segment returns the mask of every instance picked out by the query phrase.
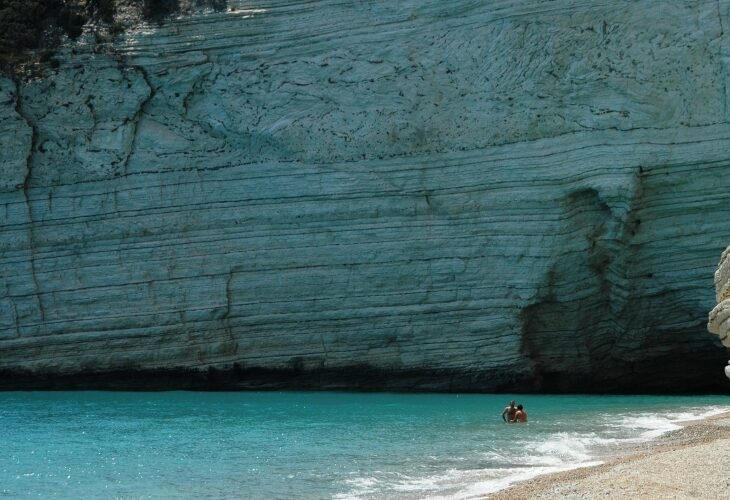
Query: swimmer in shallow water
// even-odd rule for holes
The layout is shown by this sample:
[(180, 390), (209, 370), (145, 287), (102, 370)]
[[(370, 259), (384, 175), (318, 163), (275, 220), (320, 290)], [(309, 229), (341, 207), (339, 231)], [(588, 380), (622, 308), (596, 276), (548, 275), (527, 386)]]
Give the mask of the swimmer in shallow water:
[(517, 410), (516, 412), (513, 420), (510, 421), (513, 423), (526, 423), (528, 420), (527, 413), (523, 408), (523, 404), (522, 406), (521, 404), (517, 406)]
[(504, 408), (502, 415), (503, 421), (509, 423), (513, 422), (518, 408), (515, 407), (515, 401), (511, 401), (509, 405)]

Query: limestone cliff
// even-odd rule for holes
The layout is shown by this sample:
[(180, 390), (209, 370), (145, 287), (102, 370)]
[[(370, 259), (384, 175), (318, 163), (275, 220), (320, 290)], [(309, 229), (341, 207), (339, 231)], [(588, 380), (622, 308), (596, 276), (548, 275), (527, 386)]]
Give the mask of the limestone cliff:
[(58, 68), (39, 79), (0, 81), (0, 224), (0, 387), (80, 386), (111, 387), (356, 387), (368, 389), (666, 391), (727, 389), (727, 382), (716, 369), (726, 352), (705, 330), (706, 312), (715, 304), (709, 286), (715, 259), (729, 235), (730, 147), (727, 100), (729, 1), (409, 1), (271, 1), (230, 3), (226, 11), (209, 10), (127, 30), (107, 45), (92, 42), (89, 31), (57, 52)]

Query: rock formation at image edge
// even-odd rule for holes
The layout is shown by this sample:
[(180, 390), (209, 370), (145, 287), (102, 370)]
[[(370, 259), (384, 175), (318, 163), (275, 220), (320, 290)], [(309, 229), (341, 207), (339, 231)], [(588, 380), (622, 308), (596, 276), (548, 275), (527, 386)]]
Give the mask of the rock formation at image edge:
[[(717, 304), (709, 314), (708, 330), (717, 335), (725, 347), (730, 347), (730, 258), (730, 246), (723, 253), (719, 264), (715, 274), (715, 282), (716, 300)], [(725, 369), (725, 373), (730, 379), (730, 362)]]

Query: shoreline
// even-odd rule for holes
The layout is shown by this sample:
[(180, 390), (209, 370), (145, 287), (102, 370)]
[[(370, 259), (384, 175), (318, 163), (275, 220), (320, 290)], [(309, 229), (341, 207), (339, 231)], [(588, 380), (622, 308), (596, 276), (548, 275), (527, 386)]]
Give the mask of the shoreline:
[(730, 498), (730, 483), (727, 479), (727, 465), (730, 461), (730, 411), (679, 424), (682, 428), (663, 434), (652, 440), (631, 446), (606, 459), (602, 464), (582, 467), (538, 476), (486, 495), (485, 498), (492, 500), (545, 499), (563, 498), (574, 499), (651, 497), (658, 498), (696, 498), (702, 496)]
[[(302, 359), (294, 358), (285, 366), (270, 368), (248, 366), (238, 362), (220, 365), (140, 367), (99, 369), (64, 366), (53, 370), (45, 370), (39, 367), (0, 366), (0, 391), (110, 390), (115, 391), (156, 391), (179, 390), (203, 391), (314, 391), (381, 392), (473, 394), (598, 395), (704, 395), (723, 394), (727, 389), (727, 379), (720, 372), (698, 378), (681, 381), (647, 378), (643, 372), (636, 374), (636, 378), (620, 378), (612, 382), (590, 376), (570, 377), (566, 376), (537, 383), (531, 373), (517, 376), (509, 369), (409, 368), (384, 368), (358, 363), (335, 367), (307, 367)], [(664, 373), (664, 368), (656, 364), (657, 373)]]

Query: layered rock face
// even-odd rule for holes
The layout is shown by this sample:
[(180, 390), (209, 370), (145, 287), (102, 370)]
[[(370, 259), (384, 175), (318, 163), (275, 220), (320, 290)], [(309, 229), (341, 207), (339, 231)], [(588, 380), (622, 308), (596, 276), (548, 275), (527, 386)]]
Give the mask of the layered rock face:
[(111, 46), (100, 48), (84, 36), (60, 53), (58, 70), (32, 82), (0, 81), (0, 223), (0, 387), (264, 387), (297, 386), (364, 389), (657, 391), (726, 390), (727, 382), (717, 369), (727, 353), (705, 330), (706, 314), (715, 303), (710, 287), (716, 257), (727, 241), (730, 146), (727, 105), (728, 1), (404, 1), (396, 2), (229, 2), (229, 10), (182, 17), (127, 33)]

